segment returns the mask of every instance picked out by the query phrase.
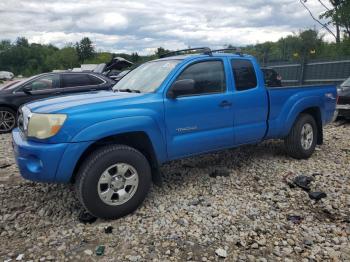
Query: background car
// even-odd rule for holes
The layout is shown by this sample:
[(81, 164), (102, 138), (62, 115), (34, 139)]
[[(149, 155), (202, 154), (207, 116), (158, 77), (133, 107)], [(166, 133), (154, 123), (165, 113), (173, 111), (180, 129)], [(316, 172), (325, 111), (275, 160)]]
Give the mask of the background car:
[[(125, 70), (133, 66), (133, 63), (121, 57), (113, 57), (110, 62), (106, 63), (99, 64), (93, 71), (93, 72), (102, 74), (106, 76), (115, 80), (120, 73), (125, 72), (122, 70), (129, 71), (131, 70)], [(122, 77), (118, 78), (120, 80), (121, 78)]]
[(123, 71), (118, 74), (114, 76), (109, 76), (110, 78), (117, 82), (121, 80), (124, 76), (128, 74), (131, 70), (125, 70)]
[(0, 80), (10, 80), (14, 78), (14, 74), (12, 72), (4, 71), (0, 71)]
[(36, 100), (60, 95), (91, 91), (110, 90), (116, 82), (111, 79), (100, 74), (92, 73), (83, 73), (63, 72), (61, 73), (49, 73), (41, 74), (19, 82), (3, 87), (0, 91), (0, 134), (10, 132), (16, 125), (16, 121), (17, 111), (20, 106), (26, 103)]
[(337, 117), (343, 117), (347, 119), (350, 119), (350, 77), (344, 81), (337, 89), (338, 96), (337, 107)]
[(262, 71), (264, 76), (265, 81), (265, 85), (268, 87), (282, 87), (282, 78), (280, 74), (275, 70), (271, 68), (261, 68)]

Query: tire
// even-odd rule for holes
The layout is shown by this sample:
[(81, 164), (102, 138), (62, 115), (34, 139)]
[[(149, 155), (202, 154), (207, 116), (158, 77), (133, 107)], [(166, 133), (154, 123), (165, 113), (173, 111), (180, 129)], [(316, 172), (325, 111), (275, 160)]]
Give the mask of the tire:
[[(288, 135), (284, 140), (287, 153), (292, 157), (298, 159), (307, 159), (314, 153), (315, 149), (317, 143), (318, 131), (317, 125), (315, 119), (311, 115), (307, 114), (300, 114), (300, 115), (295, 122)], [(310, 126), (312, 129), (312, 136), (309, 132), (309, 139), (302, 135), (303, 130), (309, 130)], [(303, 147), (303, 141), (308, 140)], [(312, 143), (309, 142), (312, 137)]]
[[(128, 146), (122, 145), (110, 145), (102, 147), (91, 153), (83, 163), (78, 172), (75, 186), (78, 197), (81, 203), (88, 212), (94, 216), (107, 219), (114, 219), (122, 217), (136, 210), (146, 197), (150, 188), (151, 180), (151, 168), (145, 156), (137, 150)], [(125, 181), (123, 190), (123, 181), (128, 178), (131, 182), (130, 178), (133, 178), (133, 183), (128, 194), (125, 194), (128, 190), (129, 185), (125, 185), (129, 182)], [(136, 173), (138, 180), (136, 187), (136, 178)], [(126, 202), (122, 202), (129, 197), (130, 197)], [(110, 181), (105, 183), (105, 180)]]
[(0, 107), (0, 134), (8, 133), (12, 131), (16, 126), (17, 122), (17, 119), (16, 112), (10, 108), (6, 107)]

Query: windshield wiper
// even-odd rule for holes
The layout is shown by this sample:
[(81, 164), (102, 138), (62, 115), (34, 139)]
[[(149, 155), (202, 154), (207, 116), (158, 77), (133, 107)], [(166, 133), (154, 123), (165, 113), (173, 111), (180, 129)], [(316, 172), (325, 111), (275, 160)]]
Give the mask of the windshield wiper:
[(127, 88), (128, 89), (118, 89), (115, 91), (122, 92), (137, 93), (141, 93), (140, 90), (135, 89), (131, 89)]

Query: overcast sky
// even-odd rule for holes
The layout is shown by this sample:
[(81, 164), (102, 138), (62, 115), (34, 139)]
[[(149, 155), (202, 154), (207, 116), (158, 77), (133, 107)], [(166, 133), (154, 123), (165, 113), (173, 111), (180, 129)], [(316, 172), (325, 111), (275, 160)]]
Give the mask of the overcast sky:
[[(28, 38), (30, 42), (43, 43), (51, 43), (60, 47), (70, 42), (75, 42), (87, 35), (96, 45), (97, 50), (132, 53), (136, 51), (143, 54), (153, 53), (155, 48), (160, 46), (170, 49), (176, 49), (201, 46), (220, 47), (227, 44), (239, 46), (267, 41), (275, 41), (282, 37), (302, 29), (312, 28), (317, 25), (302, 6), (298, 0), (246, 0), (242, 1), (224, 0), (194, 0), (190, 1), (180, 0), (141, 0), (137, 1), (101, 0), (21, 0), (0, 0), (0, 39), (6, 39), (15, 40), (19, 35)], [(317, 0), (309, 0), (307, 4), (318, 15), (323, 9)]]

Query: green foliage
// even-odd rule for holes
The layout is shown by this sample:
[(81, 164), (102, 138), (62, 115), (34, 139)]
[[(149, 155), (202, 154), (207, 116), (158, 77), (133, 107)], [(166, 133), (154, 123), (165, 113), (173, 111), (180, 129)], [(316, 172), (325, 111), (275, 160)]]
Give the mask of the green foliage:
[(97, 53), (92, 57), (84, 61), (84, 63), (89, 64), (96, 64), (105, 63), (111, 60), (112, 58), (112, 54), (107, 52), (100, 52), (102, 53)]
[(92, 42), (88, 37), (84, 37), (79, 43), (77, 42), (75, 46), (80, 61), (83, 63), (87, 60), (90, 59), (94, 58), (95, 54), (95, 51)]
[(343, 29), (344, 34), (348, 37), (350, 37), (350, 1), (348, 0), (330, 0), (331, 4), (333, 5), (333, 9), (329, 9), (322, 14), (320, 16), (321, 19), (324, 18), (329, 20), (328, 24), (338, 25), (339, 27)]
[(253, 55), (258, 58), (259, 61), (264, 64), (268, 62), (281, 61), (303, 61), (313, 59), (332, 59), (350, 56), (350, 43), (349, 38), (345, 38), (338, 44), (326, 42), (323, 40), (324, 36), (319, 34), (319, 32), (315, 30), (310, 29), (308, 30), (301, 31), (297, 34), (291, 35), (280, 39), (276, 42), (268, 42), (260, 44), (248, 46), (243, 48), (243, 52)]
[[(19, 38), (13, 43), (7, 40), (0, 41), (0, 71), (4, 70), (13, 72), (14, 74), (28, 76), (45, 72), (49, 72), (55, 69), (70, 69), (75, 67), (79, 67), (82, 62), (96, 64), (109, 62), (112, 57), (119, 56), (131, 61), (137, 65), (157, 58), (161, 55), (170, 51), (162, 47), (157, 48), (154, 54), (146, 56), (142, 56), (135, 52), (131, 54), (115, 54), (107, 52), (95, 52), (91, 41), (87, 38), (82, 39), (77, 45), (70, 44), (60, 49), (52, 45), (45, 45), (33, 43), (31, 45), (26, 38)], [(332, 59), (346, 57), (350, 57), (350, 37), (345, 36), (339, 44), (326, 42), (323, 40), (323, 36), (314, 30), (305, 30), (298, 33), (280, 39), (276, 42), (268, 42), (242, 47), (242, 51), (257, 57), (262, 64), (275, 61), (302, 61), (310, 59)], [(231, 45), (226, 45), (226, 47), (234, 47)]]

